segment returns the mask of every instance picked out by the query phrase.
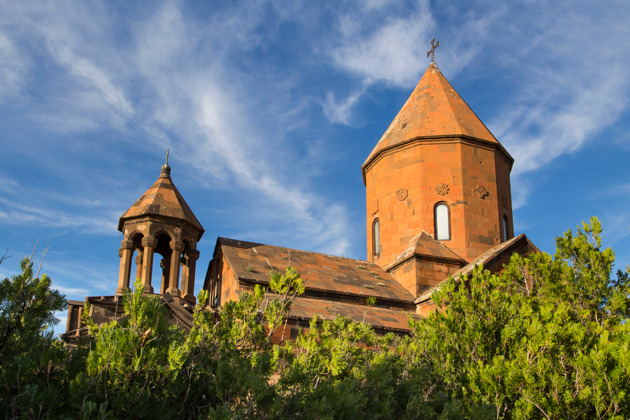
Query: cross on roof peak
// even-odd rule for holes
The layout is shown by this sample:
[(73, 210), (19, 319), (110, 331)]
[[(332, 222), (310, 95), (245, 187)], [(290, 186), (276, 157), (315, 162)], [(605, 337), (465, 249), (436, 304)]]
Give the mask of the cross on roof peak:
[(431, 56), (431, 63), (435, 63), (434, 55), (435, 49), (439, 46), (439, 42), (438, 40), (436, 44), (435, 41), (435, 37), (431, 42), (431, 48), (427, 53), (427, 57)]

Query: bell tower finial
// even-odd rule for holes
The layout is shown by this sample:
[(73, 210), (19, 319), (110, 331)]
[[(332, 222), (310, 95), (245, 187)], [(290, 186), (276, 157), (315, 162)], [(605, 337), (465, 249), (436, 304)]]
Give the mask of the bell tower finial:
[(427, 57), (431, 56), (431, 64), (435, 64), (435, 60), (434, 55), (435, 49), (439, 46), (439, 42), (438, 40), (436, 44), (435, 41), (435, 37), (431, 42), (431, 48), (427, 53)]
[(171, 169), (169, 165), (168, 164), (168, 160), (170, 152), (167, 148), (165, 163), (162, 167), (161, 169), (161, 173), (160, 177), (170, 177), (170, 173)]

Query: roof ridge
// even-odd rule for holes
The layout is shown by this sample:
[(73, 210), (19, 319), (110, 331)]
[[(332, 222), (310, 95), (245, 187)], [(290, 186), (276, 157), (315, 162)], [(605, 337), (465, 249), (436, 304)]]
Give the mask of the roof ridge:
[[(492, 138), (495, 142), (499, 143), (494, 135), (472, 108), (467, 102), (454, 88), (450, 83), (443, 75), (440, 71), (441, 76), (440, 80), (446, 83), (448, 88), (449, 88), (454, 92), (458, 99), (462, 101), (467, 108), (473, 115), (482, 125), (488, 132)], [(453, 106), (452, 101), (455, 97), (447, 95), (446, 98), (449, 106), (453, 115), (457, 115)], [(479, 139), (484, 140), (483, 137)], [(467, 134), (462, 132), (461, 134)]]
[(302, 250), (304, 249), (290, 248), (285, 246), (281, 246), (261, 243), (242, 240), (229, 238), (225, 237), (218, 237), (216, 241), (220, 242), (220, 240), (227, 240), (236, 242), (252, 244), (258, 246), (268, 246), (276, 248), (282, 248), (288, 250), (301, 252), (335, 258), (354, 261), (358, 262), (371, 264), (380, 267), (377, 263), (365, 260), (348, 257), (334, 255), (332, 254), (327, 254), (322, 252), (312, 251)]

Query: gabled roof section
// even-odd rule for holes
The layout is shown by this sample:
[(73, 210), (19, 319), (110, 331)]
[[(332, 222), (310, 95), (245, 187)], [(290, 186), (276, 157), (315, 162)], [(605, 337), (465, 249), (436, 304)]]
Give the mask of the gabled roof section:
[[(528, 255), (535, 252), (541, 251), (527, 238), (525, 234), (521, 234), (513, 238), (495, 246), (485, 252), (469, 264), (463, 267), (451, 276), (456, 279), (468, 274), (477, 266), (483, 265), (484, 268), (494, 273), (501, 271), (503, 268), (503, 264), (507, 263), (514, 252), (519, 253), (521, 255)], [(416, 299), (416, 304), (430, 299), (431, 294), (436, 290), (438, 290), (447, 279), (446, 279)]]
[(392, 262), (385, 267), (385, 270), (389, 270), (395, 266), (405, 261), (413, 256), (423, 257), (433, 259), (447, 260), (464, 265), (468, 263), (448, 248), (441, 242), (436, 240), (423, 230), (421, 233), (413, 237), (406, 249)]
[(381, 138), (362, 166), (363, 170), (382, 151), (420, 137), (435, 138), (450, 136), (469, 136), (489, 143), (500, 144), (497, 140), (445, 78), (440, 71), (435, 63), (431, 63), (413, 92)]
[(327, 296), (323, 299), (344, 299), (351, 298), (357, 302), (373, 295), (377, 300), (376, 305), (387, 303), (401, 308), (413, 308), (414, 297), (405, 289), (387, 272), (374, 263), (365, 261), (287, 248), (223, 238), (218, 238), (215, 256), (220, 248), (226, 261), (232, 268), (239, 281), (267, 285), (269, 281), (269, 274), (272, 269), (284, 274), (286, 266), (293, 266), (302, 277), (306, 289), (305, 296)]
[(202, 226), (173, 183), (170, 176), (170, 167), (167, 165), (163, 165), (159, 179), (119, 218), (118, 230), (122, 232), (123, 223), (127, 220), (147, 216), (162, 216), (186, 221), (201, 232), (200, 237), (204, 230)]

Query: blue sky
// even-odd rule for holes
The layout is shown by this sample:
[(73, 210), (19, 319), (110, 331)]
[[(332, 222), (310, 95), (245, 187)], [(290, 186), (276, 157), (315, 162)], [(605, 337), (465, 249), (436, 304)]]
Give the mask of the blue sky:
[(604, 244), (615, 249), (619, 269), (630, 263), (630, 178), (627, 171), (630, 160), (630, 5), (625, 1), (526, 1), (522, 2), (458, 1), (279, 1), (148, 2), (60, 0), (53, 2), (0, 2), (0, 247), (14, 256), (0, 266), (0, 277), (11, 275), (39, 237), (38, 259), (47, 243), (49, 247), (42, 269), (70, 299), (115, 292), (121, 234), (116, 230), (118, 217), (157, 179), (168, 147), (173, 180), (206, 230), (200, 244), (197, 291), (200, 287), (218, 235), (365, 259), (365, 197), (359, 168), (429, 65), (426, 53), (433, 37), (441, 41), (435, 57), (440, 70), (515, 159), (512, 178), (515, 232), (525, 232), (543, 251), (554, 251), (554, 237), (595, 215), (604, 222)]

